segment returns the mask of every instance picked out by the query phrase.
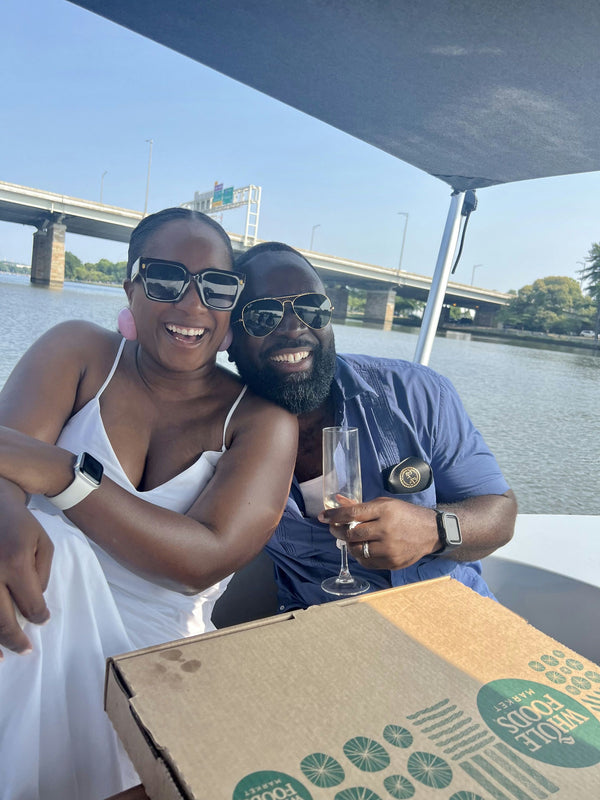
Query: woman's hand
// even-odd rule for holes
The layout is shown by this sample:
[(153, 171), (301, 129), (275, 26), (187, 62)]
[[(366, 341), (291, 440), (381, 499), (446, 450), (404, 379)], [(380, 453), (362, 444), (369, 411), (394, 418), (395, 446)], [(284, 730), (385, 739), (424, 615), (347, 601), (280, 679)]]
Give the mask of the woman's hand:
[(22, 654), (31, 650), (31, 643), (17, 621), (15, 606), (27, 620), (41, 625), (48, 620), (50, 615), (43, 596), (49, 579), (54, 546), (43, 528), (25, 506), (22, 494), (17, 488), (2, 481), (0, 528), (0, 646)]

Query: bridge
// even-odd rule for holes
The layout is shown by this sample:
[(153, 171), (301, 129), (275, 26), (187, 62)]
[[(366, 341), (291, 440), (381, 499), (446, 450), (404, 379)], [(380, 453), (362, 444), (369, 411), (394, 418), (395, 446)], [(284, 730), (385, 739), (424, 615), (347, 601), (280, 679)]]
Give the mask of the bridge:
[[(34, 227), (31, 267), (31, 282), (42, 286), (61, 287), (64, 281), (65, 232), (128, 243), (131, 232), (145, 215), (141, 212), (0, 181), (0, 220)], [(366, 290), (368, 296), (363, 320), (389, 328), (392, 323), (396, 294), (407, 298), (426, 301), (432, 278), (419, 274), (395, 270), (324, 254), (299, 250), (316, 268), (335, 306), (334, 317), (340, 321), (346, 318), (349, 288)], [(476, 309), (476, 324), (491, 325), (496, 311), (510, 301), (510, 295), (463, 284), (450, 282), (445, 295), (446, 317), (450, 305)], [(229, 232), (235, 253), (240, 253), (261, 240)]]

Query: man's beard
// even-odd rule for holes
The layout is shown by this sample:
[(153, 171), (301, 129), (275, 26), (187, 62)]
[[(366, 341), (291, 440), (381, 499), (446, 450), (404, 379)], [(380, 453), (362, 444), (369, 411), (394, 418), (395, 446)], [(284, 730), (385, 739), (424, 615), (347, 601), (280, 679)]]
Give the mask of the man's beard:
[(309, 373), (294, 373), (287, 375), (280, 375), (268, 364), (258, 369), (245, 369), (236, 361), (236, 365), (241, 377), (256, 394), (275, 403), (296, 415), (303, 414), (314, 410), (323, 404), (330, 392), (335, 372), (336, 357), (333, 340), (327, 348), (321, 344), (312, 351), (313, 364)]

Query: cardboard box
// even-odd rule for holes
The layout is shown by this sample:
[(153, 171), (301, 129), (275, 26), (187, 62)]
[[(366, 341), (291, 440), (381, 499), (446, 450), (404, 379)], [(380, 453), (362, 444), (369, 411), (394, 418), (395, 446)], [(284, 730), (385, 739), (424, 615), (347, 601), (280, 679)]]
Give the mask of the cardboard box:
[(341, 601), (116, 657), (107, 664), (106, 708), (131, 757), (151, 800), (318, 800), (382, 800), (392, 798), (455, 800), (542, 800), (547, 797), (589, 800), (600, 797), (600, 668), (535, 629), (507, 609), (446, 577), (436, 580)]

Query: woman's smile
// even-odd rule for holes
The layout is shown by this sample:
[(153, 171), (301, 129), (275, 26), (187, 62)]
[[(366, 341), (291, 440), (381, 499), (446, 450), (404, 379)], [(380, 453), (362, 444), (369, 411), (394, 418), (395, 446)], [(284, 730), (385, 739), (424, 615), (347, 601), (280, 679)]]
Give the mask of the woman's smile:
[(169, 334), (171, 336), (180, 342), (189, 343), (197, 343), (203, 336), (206, 329), (202, 327), (185, 327), (173, 324), (174, 323), (166, 323), (165, 327)]

